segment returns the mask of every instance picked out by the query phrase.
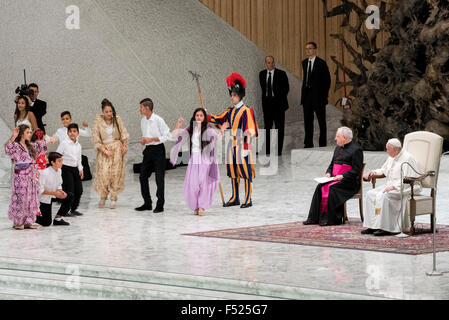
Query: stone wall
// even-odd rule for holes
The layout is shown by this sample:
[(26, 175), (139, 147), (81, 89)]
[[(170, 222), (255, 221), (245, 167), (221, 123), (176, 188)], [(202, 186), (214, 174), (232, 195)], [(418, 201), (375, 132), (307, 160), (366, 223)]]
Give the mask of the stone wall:
[[(26, 67), (28, 82), (37, 82), (40, 87), (40, 98), (48, 102), (48, 112), (43, 120), (50, 135), (60, 126), (60, 112), (70, 110), (75, 122), (87, 121), (92, 124), (95, 116), (101, 112), (100, 103), (105, 96), (112, 101), (130, 132), (132, 141), (137, 142), (140, 137), (140, 126), (139, 101), (147, 96), (155, 101), (155, 112), (163, 117), (171, 128), (179, 117), (190, 119), (193, 110), (200, 106), (197, 88), (188, 71), (193, 70), (202, 75), (200, 81), (206, 106), (210, 112), (217, 113), (225, 109), (230, 102), (224, 78), (232, 72), (239, 72), (248, 80), (246, 103), (255, 108), (258, 124), (263, 127), (258, 73), (264, 66), (265, 53), (196, 0), (170, 0), (166, 1), (148, 0), (121, 1), (117, 0), (45, 0), (35, 1), (19, 0), (3, 2), (1, 13), (2, 25), (0, 54), (2, 58), (2, 81), (0, 85), (0, 98), (3, 103), (1, 116), (11, 129), (14, 109), (14, 89), (23, 82), (23, 71)], [(292, 110), (287, 117), (288, 124), (298, 122), (303, 115), (299, 110), (300, 80), (289, 74), (292, 90), (290, 97)], [(66, 8), (70, 5), (76, 5), (80, 10), (80, 30), (70, 30), (66, 28), (67, 13)], [(85, 148), (91, 148), (89, 139), (81, 139)]]

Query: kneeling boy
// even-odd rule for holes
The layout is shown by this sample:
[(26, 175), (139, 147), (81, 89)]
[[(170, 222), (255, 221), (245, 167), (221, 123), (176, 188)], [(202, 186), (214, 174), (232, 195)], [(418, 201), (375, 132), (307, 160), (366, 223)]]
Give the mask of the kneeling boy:
[[(46, 227), (51, 225), (52, 221), (52, 201), (54, 198), (63, 199), (67, 199), (67, 194), (62, 189), (62, 177), (61, 172), (62, 164), (62, 154), (55, 152), (51, 152), (48, 157), (50, 166), (40, 172), (39, 179), (39, 193), (40, 209), (42, 216), (37, 216), (36, 222), (41, 225)], [(69, 223), (63, 220), (58, 211), (58, 213), (53, 221), (53, 225), (69, 225)]]

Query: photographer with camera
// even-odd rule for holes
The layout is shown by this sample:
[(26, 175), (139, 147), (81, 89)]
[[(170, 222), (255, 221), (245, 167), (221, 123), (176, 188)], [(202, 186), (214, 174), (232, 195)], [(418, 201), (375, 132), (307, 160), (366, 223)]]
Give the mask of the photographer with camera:
[(31, 105), (31, 110), (35, 116), (36, 118), (38, 128), (40, 128), (44, 133), (45, 134), (46, 133), (45, 129), (45, 125), (42, 120), (43, 116), (46, 114), (47, 104), (46, 102), (38, 99), (37, 98), (39, 94), (39, 88), (37, 84), (33, 83), (31, 83), (28, 87), (28, 88), (30, 92), (30, 98), (32, 102)]
[[(20, 125), (23, 121), (27, 125), (34, 131), (41, 130), (45, 133), (45, 125), (42, 121), (42, 117), (46, 114), (47, 102), (37, 99), (39, 92), (39, 88), (37, 84), (33, 83), (27, 86), (26, 75), (26, 70), (23, 70), (24, 76), (24, 84), (16, 88), (15, 92), (17, 95), (14, 100), (16, 104), (16, 110), (14, 118), (16, 126)], [(21, 98), (25, 99), (26, 106), (18, 111), (18, 105)], [(21, 103), (22, 108), (24, 103)]]

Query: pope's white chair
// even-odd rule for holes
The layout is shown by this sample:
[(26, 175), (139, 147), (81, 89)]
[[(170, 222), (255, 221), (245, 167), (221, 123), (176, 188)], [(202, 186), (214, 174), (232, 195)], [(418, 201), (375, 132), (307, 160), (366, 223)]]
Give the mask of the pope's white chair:
[[(404, 141), (404, 149), (416, 159), (418, 166), (415, 170), (423, 174), (417, 178), (404, 178), (404, 183), (410, 184), (412, 191), (410, 199), (407, 203), (406, 211), (410, 218), (411, 226), (410, 230), (411, 234), (415, 234), (415, 229), (414, 224), (416, 216), (425, 215), (429, 214), (431, 219), (431, 232), (435, 229), (434, 220), (438, 177), (443, 144), (443, 138), (436, 134), (425, 131), (411, 133), (406, 135)], [(430, 194), (425, 196), (423, 191), (418, 195), (414, 195), (413, 190), (413, 184), (419, 180), (424, 191), (429, 190)]]
[[(434, 229), (434, 220), (438, 177), (443, 144), (443, 138), (436, 134), (426, 131), (418, 131), (406, 135), (404, 139), (403, 148), (416, 159), (418, 168), (414, 168), (421, 176), (414, 178), (404, 177), (404, 184), (411, 184), (411, 193), (410, 197), (406, 202), (406, 214), (410, 219), (410, 232), (413, 236), (415, 232), (415, 220), (416, 216), (425, 215), (430, 214), (431, 229), (432, 233)], [(422, 190), (420, 194), (416, 195), (413, 190), (413, 184), (417, 182), (421, 182)], [(384, 178), (384, 176), (374, 176), (371, 180), (374, 189), (377, 179)], [(427, 191), (428, 195), (425, 194)]]

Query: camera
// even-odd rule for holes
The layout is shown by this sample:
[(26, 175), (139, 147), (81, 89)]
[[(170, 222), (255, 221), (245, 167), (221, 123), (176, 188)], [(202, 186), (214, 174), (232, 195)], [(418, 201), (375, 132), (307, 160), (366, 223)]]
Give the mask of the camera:
[(34, 93), (33, 91), (29, 89), (28, 85), (26, 83), (26, 71), (24, 68), (24, 84), (21, 85), (16, 88), (15, 92), (17, 95), (24, 96), (28, 96), (32, 97)]
[(15, 92), (17, 95), (24, 96), (29, 96), (33, 95), (33, 91), (28, 88), (28, 85), (24, 84), (16, 88)]

